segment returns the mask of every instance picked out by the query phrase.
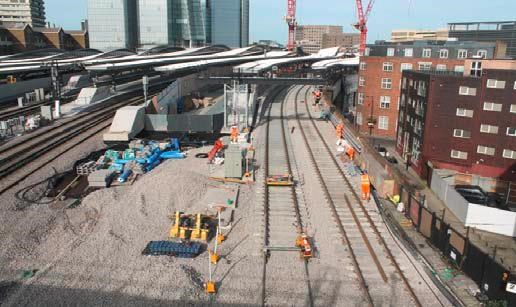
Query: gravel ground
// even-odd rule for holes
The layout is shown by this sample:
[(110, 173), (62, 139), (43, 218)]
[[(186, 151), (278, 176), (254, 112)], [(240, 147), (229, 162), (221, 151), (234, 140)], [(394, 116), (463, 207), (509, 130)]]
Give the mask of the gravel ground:
[[(201, 305), (208, 303), (228, 305), (257, 303), (252, 298), (260, 275), (257, 263), (261, 258), (250, 255), (249, 250), (256, 248), (250, 238), (247, 220), (251, 218), (251, 186), (242, 186), (239, 198), (240, 206), (235, 215), (236, 223), (220, 250), (222, 258), (215, 270), (214, 279), (218, 283), (219, 293), (214, 297), (207, 296), (204, 292), (202, 283), (206, 281), (208, 260), (206, 252), (195, 259), (182, 259), (142, 256), (141, 252), (148, 241), (166, 239), (171, 222), (167, 216), (176, 210), (197, 211), (206, 208), (206, 204), (199, 204), (209, 186), (218, 184), (208, 180), (209, 169), (204, 160), (193, 158), (196, 152), (207, 152), (209, 148), (192, 150), (190, 158), (165, 162), (150, 173), (141, 177), (131, 186), (98, 190), (87, 196), (77, 208), (65, 210), (52, 210), (47, 206), (29, 207), (22, 211), (13, 210), (16, 204), (13, 194), (2, 194), (1, 237), (1, 253), (0, 302), (8, 306), (21, 305), (31, 305), (36, 301), (41, 305), (140, 305), (144, 304)], [(57, 171), (66, 170), (77, 158), (102, 146), (98, 139), (88, 143), (67, 154), (53, 164)], [(52, 173), (50, 167), (40, 171), (21, 185), (29, 185)], [(20, 271), (38, 269), (34, 278), (23, 281), (19, 278)]]
[[(210, 170), (204, 160), (193, 158), (196, 152), (207, 152), (209, 148), (193, 149), (187, 159), (165, 162), (150, 173), (139, 178), (133, 185), (99, 190), (86, 197), (77, 208), (64, 210), (52, 209), (45, 205), (26, 206), (13, 196), (19, 188), (38, 182), (54, 173), (66, 170), (78, 159), (103, 146), (99, 136), (64, 154), (51, 165), (34, 173), (17, 187), (0, 196), (0, 273), (0, 304), (8, 306), (28, 305), (87, 306), (110, 305), (137, 306), (146, 305), (201, 306), (210, 305), (233, 306), (258, 306), (261, 302), (263, 227), (263, 196), (260, 184), (263, 179), (261, 167), (263, 155), (260, 151), (264, 139), (265, 125), (259, 124), (255, 132), (258, 172), (256, 184), (241, 186), (234, 226), (220, 250), (222, 259), (215, 268), (214, 279), (217, 283), (218, 293), (214, 296), (205, 295), (202, 285), (207, 279), (208, 258), (206, 252), (195, 259), (141, 256), (141, 252), (148, 241), (166, 239), (171, 222), (167, 216), (178, 210), (197, 211), (205, 209), (206, 204), (199, 203), (209, 187), (218, 184), (208, 180)], [(286, 109), (289, 128), (296, 127), (287, 140), (292, 146), (291, 157), (295, 180), (299, 182), (296, 190), (303, 213), (304, 222), (315, 241), (316, 257), (310, 261), (308, 266), (311, 289), (316, 306), (363, 306), (364, 302), (349, 256), (332, 219), (313, 168), (308, 162), (308, 154), (295, 120), (292, 97)], [(297, 254), (272, 257), (268, 265), (267, 286), (278, 294), (270, 297), (269, 306), (308, 306), (302, 271), (303, 263)], [(393, 247), (403, 269), (414, 283), (422, 302), (432, 302), (432, 296), (402, 252), (392, 238), (387, 243)], [(320, 127), (329, 139), (333, 139), (333, 129), (323, 122)], [(22, 270), (37, 270), (36, 275), (29, 279), (20, 279)], [(299, 270), (292, 270), (292, 263), (299, 263)], [(396, 300), (393, 296), (385, 304)]]

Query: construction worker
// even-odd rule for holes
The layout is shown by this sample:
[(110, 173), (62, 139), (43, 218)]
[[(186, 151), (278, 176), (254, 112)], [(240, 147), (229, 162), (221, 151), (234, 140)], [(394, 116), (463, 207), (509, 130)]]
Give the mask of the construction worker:
[(344, 135), (344, 125), (341, 123), (339, 123), (336, 127), (336, 135), (338, 139), (343, 139)]
[(362, 199), (365, 200), (370, 200), (370, 192), (371, 186), (370, 179), (367, 173), (363, 173), (365, 174), (361, 175), (361, 181)]
[(316, 90), (312, 92), (312, 94), (314, 98), (314, 103), (313, 105), (319, 104), (320, 101), (322, 97), (322, 91), (321, 93), (320, 89), (316, 89)]
[(355, 160), (354, 159), (355, 150), (354, 149), (352, 146), (349, 146), (346, 152), (346, 153), (351, 161)]
[(237, 126), (232, 126), (230, 131), (231, 135), (230, 137), (231, 141), (231, 142), (236, 143), (238, 142), (238, 137), (239, 133), (238, 128)]

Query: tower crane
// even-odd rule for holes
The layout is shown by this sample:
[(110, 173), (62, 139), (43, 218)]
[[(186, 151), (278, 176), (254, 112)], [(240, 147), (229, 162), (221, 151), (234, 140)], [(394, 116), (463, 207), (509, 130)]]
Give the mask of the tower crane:
[(290, 51), (294, 49), (295, 47), (295, 31), (297, 26), (296, 15), (296, 0), (287, 0), (287, 15), (285, 19), (288, 25), (288, 34), (287, 49)]
[(364, 55), (365, 50), (366, 46), (367, 34), (368, 29), (367, 28), (367, 21), (373, 6), (375, 0), (369, 0), (365, 13), (363, 7), (362, 0), (356, 0), (358, 22), (353, 25), (356, 29), (360, 31), (360, 47), (359, 49), (360, 55)]

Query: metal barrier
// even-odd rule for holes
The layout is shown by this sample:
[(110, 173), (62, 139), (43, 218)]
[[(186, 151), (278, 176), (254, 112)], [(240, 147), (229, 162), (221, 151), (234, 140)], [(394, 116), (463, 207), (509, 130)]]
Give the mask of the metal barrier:
[[(473, 280), (490, 300), (506, 300), (509, 307), (516, 303), (516, 295), (505, 290), (505, 283), (502, 279), (503, 273), (508, 271), (503, 265), (497, 262), (494, 258), (495, 255), (490, 255), (484, 252), (470, 241), (468, 237), (463, 234), (444, 222), (442, 218), (438, 217), (422, 205), (413, 194), (402, 188), (401, 194), (401, 200), (405, 205), (405, 216), (412, 221), (415, 229), (425, 237), (426, 237), (431, 244), (440, 251), (445, 258), (454, 266), (463, 272)], [(516, 272), (509, 272), (509, 278), (516, 283)]]

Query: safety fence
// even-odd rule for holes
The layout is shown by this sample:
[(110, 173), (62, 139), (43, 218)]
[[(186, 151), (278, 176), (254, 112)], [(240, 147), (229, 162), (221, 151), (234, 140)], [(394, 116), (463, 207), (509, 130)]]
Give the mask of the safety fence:
[(401, 187), (400, 195), (401, 201), (405, 206), (404, 216), (410, 220), (417, 231), (425, 237), (433, 246), (439, 250), (444, 257), (457, 269), (463, 272), (473, 280), (490, 300), (502, 300), (507, 302), (509, 306), (516, 306), (516, 294), (506, 291), (507, 282), (516, 283), (516, 272), (509, 272), (499, 263), (495, 259), (495, 254), (491, 254), (486, 253), (469, 240), (467, 232), (464, 236), (463, 232), (454, 229), (451, 225), (444, 222), (445, 211), (440, 217), (426, 208), (420, 199), (406, 189)]

